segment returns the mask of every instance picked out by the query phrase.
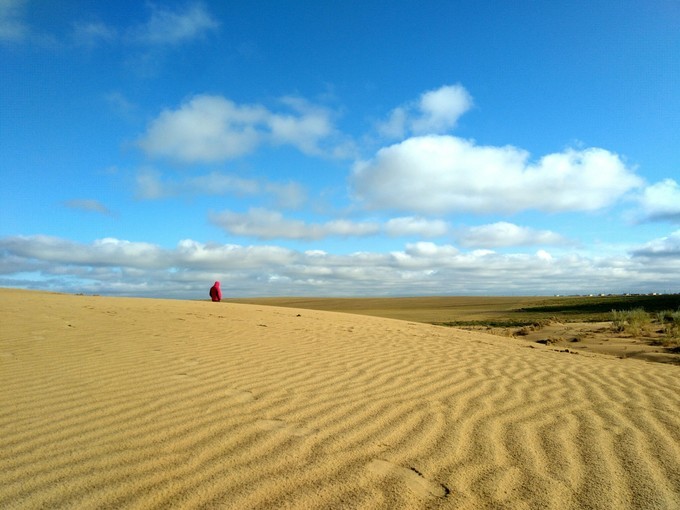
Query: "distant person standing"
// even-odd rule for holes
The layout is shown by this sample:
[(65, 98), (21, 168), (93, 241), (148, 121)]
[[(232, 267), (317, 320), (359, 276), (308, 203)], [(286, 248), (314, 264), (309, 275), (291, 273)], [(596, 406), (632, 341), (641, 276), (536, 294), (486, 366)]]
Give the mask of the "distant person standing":
[(220, 282), (218, 281), (217, 280), (211, 288), (209, 293), (211, 298), (213, 302), (217, 302), (221, 301), (222, 296), (220, 286)]

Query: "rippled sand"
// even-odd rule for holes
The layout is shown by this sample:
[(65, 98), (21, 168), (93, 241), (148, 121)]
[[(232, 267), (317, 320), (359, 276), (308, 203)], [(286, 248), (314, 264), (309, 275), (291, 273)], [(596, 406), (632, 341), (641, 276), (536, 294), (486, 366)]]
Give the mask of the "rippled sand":
[(516, 340), (467, 331), (350, 314), (219, 303), (71, 296), (1, 289), (0, 302), (0, 508), (541, 508), (680, 508), (680, 367), (530, 347)]

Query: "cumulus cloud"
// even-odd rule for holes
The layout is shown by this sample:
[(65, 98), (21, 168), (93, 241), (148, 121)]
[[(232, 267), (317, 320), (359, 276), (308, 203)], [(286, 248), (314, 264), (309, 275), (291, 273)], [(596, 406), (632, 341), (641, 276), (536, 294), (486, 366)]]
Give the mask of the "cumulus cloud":
[(451, 136), (432, 136), (413, 137), (380, 150), (373, 159), (355, 163), (351, 180), (355, 196), (369, 208), (401, 210), (426, 214), (465, 211), (479, 213), (502, 212), (508, 213), (531, 209), (548, 212), (577, 211), (593, 211), (611, 205), (631, 189), (641, 186), (642, 180), (615, 154), (600, 148), (577, 150), (572, 149), (547, 155), (535, 162), (530, 162), (528, 153), (515, 147), (480, 146), (471, 141)]
[(390, 114), (387, 120), (378, 125), (378, 132), (386, 138), (403, 138), (409, 133), (417, 135), (424, 134), (435, 134), (444, 133), (455, 126), (459, 117), (471, 108), (473, 104), (472, 97), (461, 84), (443, 86), (438, 89), (423, 93), (418, 100), (396, 108)]
[(252, 208), (246, 213), (240, 213), (229, 211), (210, 214), (211, 222), (233, 235), (252, 237), (263, 239), (297, 239), (314, 240), (332, 236), (349, 237), (370, 235), (379, 232), (379, 225), (371, 222), (364, 222), (358, 223), (345, 220), (335, 220), (322, 223), (309, 223), (299, 220), (285, 218), (280, 212), (259, 208)]
[(651, 221), (668, 221), (674, 223), (680, 223), (680, 185), (674, 180), (669, 178), (649, 186), (644, 189), (639, 199), (642, 214), (645, 219)]
[(146, 23), (130, 29), (129, 37), (132, 41), (152, 45), (173, 45), (195, 39), (219, 27), (219, 23), (215, 20), (201, 3), (193, 3), (175, 11), (151, 5), (152, 11), (150, 19)]
[(110, 238), (99, 239), (88, 245), (81, 244), (60, 238), (50, 236), (39, 235), (35, 236), (20, 236), (4, 238), (0, 244), (0, 249), (14, 256), (47, 262), (71, 265), (110, 266), (124, 266), (138, 268), (148, 268), (157, 267), (164, 257), (163, 250), (156, 246), (148, 243), (132, 242)]
[(93, 199), (75, 199), (64, 202), (64, 205), (69, 208), (81, 210), (90, 212), (94, 212), (106, 215), (111, 215), (112, 213), (105, 205), (98, 201)]
[(245, 213), (226, 211), (210, 214), (210, 221), (230, 234), (261, 239), (283, 239), (318, 240), (330, 237), (362, 237), (376, 235), (384, 233), (392, 237), (406, 236), (411, 237), (441, 237), (449, 231), (449, 226), (445, 221), (411, 217), (393, 218), (384, 223), (373, 221), (364, 221), (358, 222), (341, 219), (317, 223), (312, 223), (295, 219), (285, 218), (281, 212), (260, 208), (251, 208)]
[(306, 199), (306, 192), (301, 184), (294, 182), (287, 182), (281, 183), (258, 179), (247, 179), (232, 175), (215, 172), (203, 175), (175, 180), (161, 178), (161, 174), (153, 169), (147, 168), (139, 171), (136, 177), (136, 196), (140, 199), (162, 199), (180, 196), (205, 195), (264, 196), (272, 199), (277, 206), (287, 208), (296, 208), (302, 205)]
[(536, 257), (541, 260), (549, 262), (553, 260), (553, 258), (551, 254), (545, 250), (538, 250), (536, 253)]
[(449, 230), (447, 222), (440, 220), (431, 220), (420, 217), (400, 217), (391, 219), (386, 222), (384, 230), (388, 235), (393, 237), (404, 236), (438, 237), (446, 235)]
[(440, 245), (430, 242), (418, 242), (416, 243), (407, 243), (406, 247), (403, 253), (395, 252), (399, 255), (404, 255), (408, 257), (431, 260), (444, 260), (445, 263), (449, 262), (451, 257), (454, 257), (460, 253), (458, 249), (451, 245)]
[(680, 269), (680, 230), (677, 230), (668, 236), (656, 239), (651, 241), (645, 245), (633, 251), (633, 255), (636, 257), (649, 258), (666, 258), (675, 260), (678, 264), (678, 269)]
[(298, 255), (294, 251), (284, 248), (273, 246), (243, 246), (231, 244), (226, 245), (201, 243), (193, 240), (183, 240), (178, 243), (177, 249), (171, 255), (172, 263), (179, 268), (217, 270), (224, 271), (226, 267), (238, 270), (264, 268), (268, 266), (276, 267), (296, 263)]
[(492, 224), (473, 227), (470, 227), (461, 231), (458, 236), (458, 240), (461, 245), (465, 247), (486, 248), (495, 248), (517, 246), (544, 245), (550, 245), (563, 244), (567, 242), (565, 238), (558, 234), (548, 230), (539, 230), (528, 227), (519, 226), (508, 222), (497, 222)]
[(165, 110), (149, 125), (146, 133), (139, 141), (140, 147), (150, 156), (167, 158), (187, 162), (213, 162), (237, 157), (252, 151), (262, 141), (263, 135), (256, 127), (267, 118), (267, 110), (258, 106), (240, 106), (220, 96), (203, 95), (195, 97), (176, 110)]
[(245, 268), (258, 267), (262, 264), (271, 263), (285, 264), (291, 262), (292, 251), (283, 248), (263, 246), (255, 247), (245, 247), (234, 245), (205, 244), (190, 240), (181, 240), (174, 249), (165, 249), (149, 243), (106, 238), (96, 240), (89, 244), (85, 244), (50, 236), (38, 235), (9, 237), (0, 239), (0, 249), (10, 255), (24, 259), (79, 266), (124, 268), (128, 270), (143, 269), (171, 270), (178, 268), (205, 269), (219, 269), (224, 267)]
[[(364, 252), (336, 255), (320, 250), (297, 251), (275, 246), (250, 246), (202, 243), (192, 240), (182, 240), (175, 247), (167, 249), (155, 245), (108, 238), (85, 244), (48, 236), (0, 237), (0, 283), (9, 286), (17, 285), (16, 274), (39, 273), (39, 281), (20, 280), (21, 286), (47, 288), (58, 291), (187, 297), (204, 297), (209, 284), (220, 278), (226, 293), (241, 296), (284, 295), (447, 295), (505, 295), (519, 292), (539, 294), (607, 292), (649, 292), (677, 288), (680, 284), (679, 231), (667, 238), (650, 244), (647, 251), (658, 256), (607, 257), (596, 258), (573, 255), (556, 257), (543, 250), (533, 254), (502, 254), (487, 250), (462, 251), (451, 245), (441, 245), (429, 242), (409, 243), (401, 250), (388, 253)], [(664, 249), (667, 255), (659, 256)]]
[(313, 105), (301, 99), (284, 97), (283, 104), (293, 112), (275, 113), (260, 105), (239, 105), (221, 96), (209, 95), (197, 95), (175, 110), (164, 110), (148, 127), (147, 131), (138, 141), (139, 145), (149, 156), (167, 158), (187, 163), (223, 161), (248, 154), (264, 143), (276, 145), (286, 144), (291, 145), (308, 155), (331, 155), (332, 151), (322, 148), (321, 142), (335, 134), (330, 111), (322, 107)]
[(288, 144), (296, 147), (304, 153), (312, 155), (323, 154), (318, 145), (319, 141), (331, 135), (334, 130), (328, 109), (314, 105), (304, 99), (296, 97), (285, 97), (280, 101), (292, 110), (293, 114), (269, 114), (266, 123), (270, 133), (272, 144)]

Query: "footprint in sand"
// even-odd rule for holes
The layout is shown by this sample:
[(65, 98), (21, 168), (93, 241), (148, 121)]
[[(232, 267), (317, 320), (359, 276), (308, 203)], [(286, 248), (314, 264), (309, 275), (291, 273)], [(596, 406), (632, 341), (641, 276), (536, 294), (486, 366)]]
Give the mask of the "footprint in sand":
[(261, 419), (256, 422), (256, 424), (259, 428), (270, 431), (283, 431), (292, 436), (301, 437), (309, 435), (316, 431), (313, 429), (305, 428), (295, 424), (288, 423), (282, 420), (272, 419)]
[(436, 482), (429, 480), (413, 468), (406, 468), (390, 462), (378, 459), (375, 459), (367, 465), (368, 470), (375, 474), (386, 477), (396, 478), (406, 485), (409, 489), (417, 495), (424, 498), (433, 497), (437, 497), (442, 498), (447, 496), (450, 492), (448, 488)]

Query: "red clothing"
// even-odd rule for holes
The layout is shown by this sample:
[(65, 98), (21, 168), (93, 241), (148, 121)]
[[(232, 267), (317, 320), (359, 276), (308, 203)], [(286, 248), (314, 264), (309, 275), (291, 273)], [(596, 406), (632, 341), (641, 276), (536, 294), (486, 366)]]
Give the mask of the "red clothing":
[(217, 302), (221, 301), (222, 293), (221, 295), (220, 282), (216, 281), (210, 290), (210, 296), (213, 302)]

